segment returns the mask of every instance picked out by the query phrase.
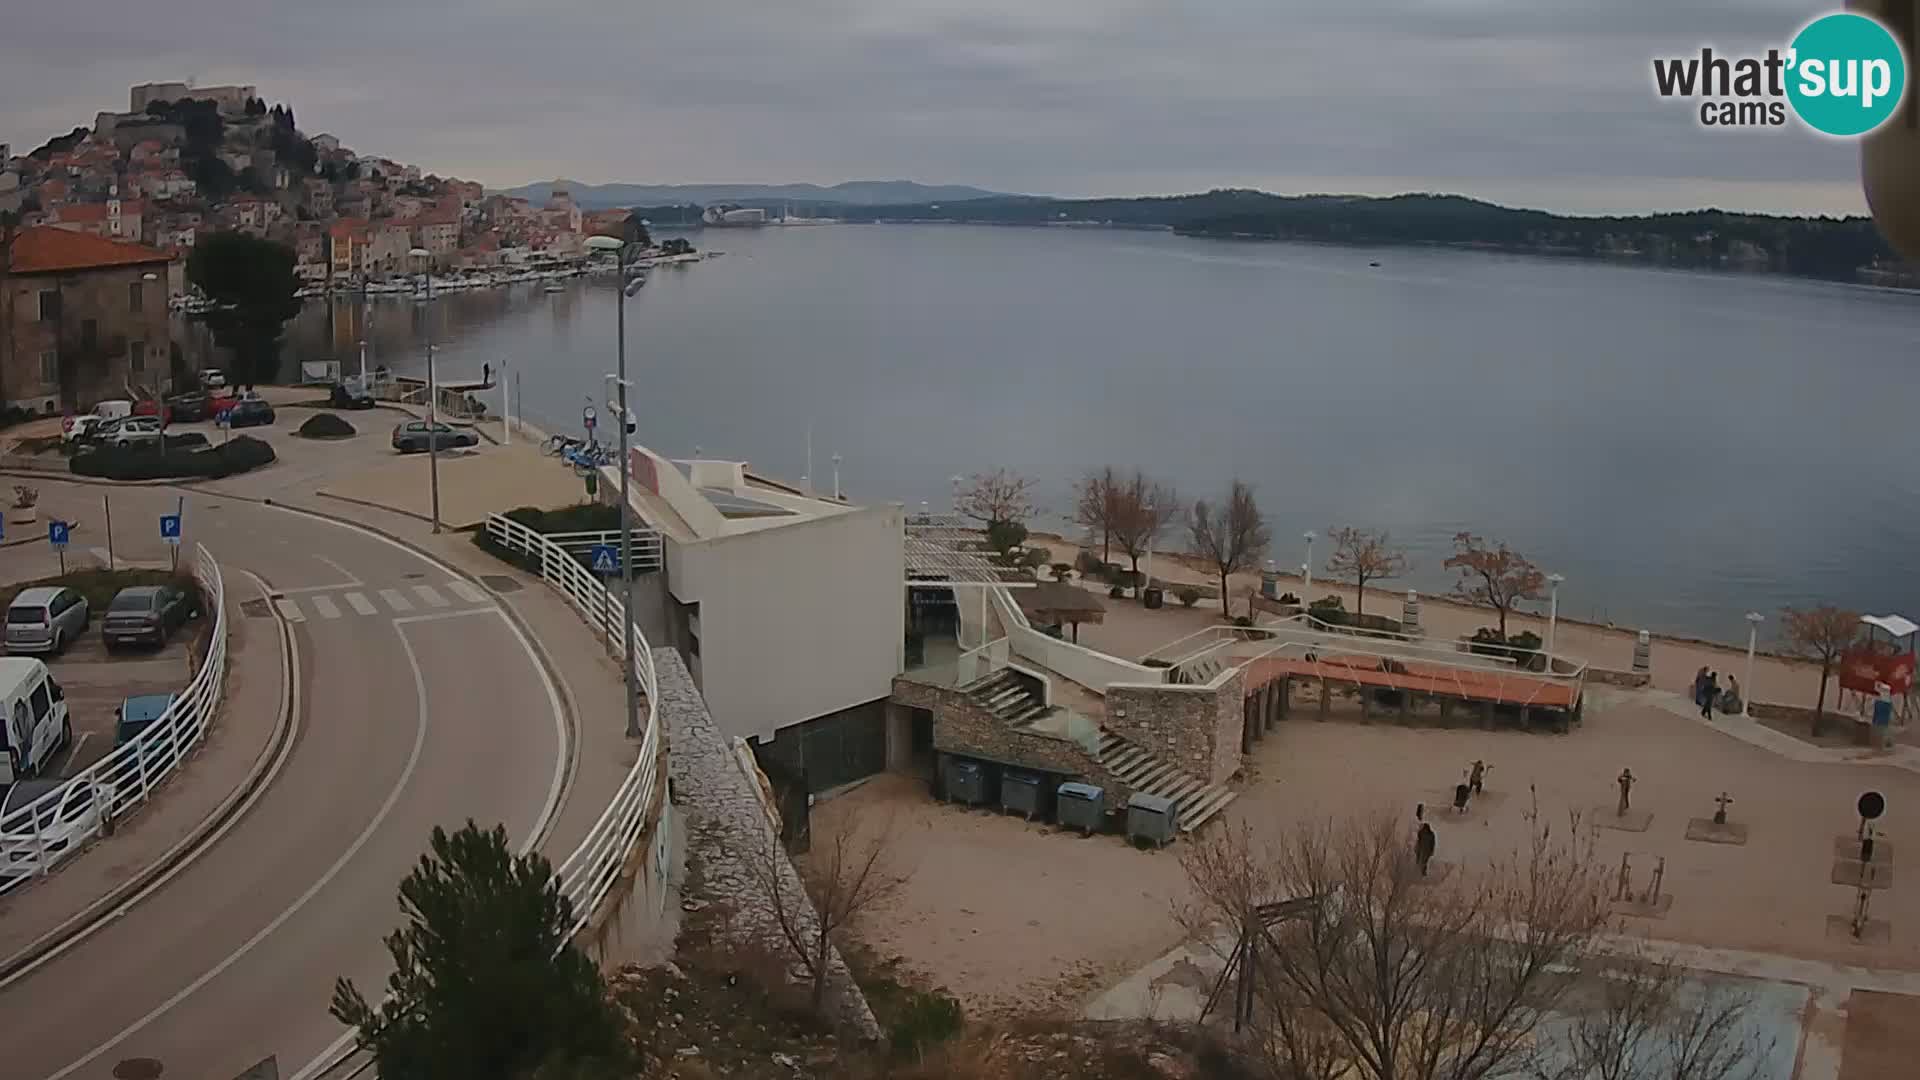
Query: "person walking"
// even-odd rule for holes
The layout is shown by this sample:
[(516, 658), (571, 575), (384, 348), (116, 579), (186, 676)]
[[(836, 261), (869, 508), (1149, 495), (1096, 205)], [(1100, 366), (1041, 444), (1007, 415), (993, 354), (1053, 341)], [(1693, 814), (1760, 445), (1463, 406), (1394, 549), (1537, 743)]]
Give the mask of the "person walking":
[(1428, 875), (1428, 868), (1436, 848), (1436, 836), (1430, 824), (1422, 822), (1416, 840), (1416, 859), (1420, 875), (1424, 877)]
[(1701, 706), (1705, 695), (1709, 677), (1709, 669), (1704, 664), (1697, 672), (1693, 684), (1692, 694), (1697, 708)]
[(1709, 672), (1701, 696), (1700, 706), (1702, 717), (1711, 720), (1713, 708), (1719, 692), (1717, 673)]

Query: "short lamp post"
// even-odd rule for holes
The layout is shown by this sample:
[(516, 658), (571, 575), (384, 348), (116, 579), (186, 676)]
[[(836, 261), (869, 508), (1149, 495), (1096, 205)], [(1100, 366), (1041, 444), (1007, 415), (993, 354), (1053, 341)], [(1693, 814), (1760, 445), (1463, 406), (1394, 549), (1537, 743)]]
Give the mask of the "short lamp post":
[(1564, 576), (1558, 573), (1548, 574), (1547, 580), (1550, 586), (1550, 605), (1548, 629), (1545, 646), (1550, 659), (1554, 654), (1557, 624), (1557, 598), (1559, 586), (1566, 580)]
[[(1140, 597), (1144, 603), (1146, 589), (1151, 587), (1152, 554), (1153, 536), (1150, 531), (1146, 538), (1144, 563), (1145, 563), (1144, 580), (1138, 584)], [(1155, 521), (1156, 506), (1150, 501), (1144, 504), (1142, 508), (1142, 516), (1147, 522), (1151, 523)], [(1149, 529), (1153, 528), (1150, 523)]]
[(1766, 618), (1758, 612), (1748, 612), (1745, 617), (1749, 624), (1749, 640), (1747, 648), (1745, 671), (1746, 682), (1741, 695), (1742, 711), (1743, 717), (1750, 716), (1750, 705), (1755, 692), (1754, 685), (1754, 669), (1758, 627)]
[(1306, 553), (1305, 560), (1302, 565), (1303, 579), (1303, 588), (1302, 603), (1307, 602), (1306, 592), (1312, 589), (1312, 550), (1316, 535), (1315, 531), (1309, 530), (1303, 534), (1306, 546)]
[(623, 617), (622, 630), (628, 737), (638, 738), (644, 735), (639, 723), (635, 660), (632, 537), (632, 505), (630, 496), (629, 437), (632, 421), (628, 403), (629, 381), (627, 377), (625, 345), (625, 300), (638, 291), (639, 281), (628, 282), (628, 254), (631, 246), (625, 238), (601, 235), (588, 238), (586, 243), (589, 250), (615, 253), (618, 261), (617, 332), (617, 371), (608, 377), (616, 389), (615, 400), (608, 403), (618, 413), (619, 443), (621, 564)]
[(432, 253), (423, 248), (416, 247), (409, 250), (409, 256), (423, 261), (426, 269), (426, 297), (429, 305), (425, 322), (425, 342), (427, 377), (428, 426), (427, 437), (429, 456), (431, 512), (432, 533), (441, 533), (440, 503), (437, 462), (438, 458), (437, 389), (432, 329), (433, 321), (433, 280)]

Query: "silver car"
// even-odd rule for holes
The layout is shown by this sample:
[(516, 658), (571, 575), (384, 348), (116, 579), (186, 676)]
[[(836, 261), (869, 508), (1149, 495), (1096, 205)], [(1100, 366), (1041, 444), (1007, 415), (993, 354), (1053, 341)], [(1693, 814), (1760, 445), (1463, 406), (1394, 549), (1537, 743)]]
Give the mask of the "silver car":
[(74, 589), (65, 587), (36, 587), (21, 590), (6, 610), (5, 643), (8, 653), (58, 653), (87, 630), (90, 623), (90, 612), (86, 599)]

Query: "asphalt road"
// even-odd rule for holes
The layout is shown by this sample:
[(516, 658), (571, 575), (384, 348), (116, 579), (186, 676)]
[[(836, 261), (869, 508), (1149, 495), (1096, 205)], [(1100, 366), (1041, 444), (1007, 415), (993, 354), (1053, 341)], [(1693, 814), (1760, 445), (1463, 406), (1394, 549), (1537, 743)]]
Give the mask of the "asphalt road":
[[(6, 1032), (0, 1076), (106, 1079), (127, 1058), (158, 1059), (169, 1077), (226, 1080), (271, 1054), (289, 1078), (344, 1031), (325, 1011), (336, 976), (352, 976), (372, 998), (381, 994), (389, 967), (381, 937), (399, 923), (396, 886), (424, 850), (432, 827), (503, 823), (518, 842), (542, 827), (559, 800), (569, 749), (556, 693), (525, 642), (490, 598), (433, 562), (371, 534), (239, 500), (189, 496), (186, 533), (212, 549), (231, 585), (248, 569), (278, 591), (274, 614), (255, 603), (243, 618), (286, 618), (296, 641), (300, 678), (297, 738), (261, 797), (197, 858), (83, 941), (0, 988), (0, 1029)], [(174, 496), (154, 490), (154, 513)]]

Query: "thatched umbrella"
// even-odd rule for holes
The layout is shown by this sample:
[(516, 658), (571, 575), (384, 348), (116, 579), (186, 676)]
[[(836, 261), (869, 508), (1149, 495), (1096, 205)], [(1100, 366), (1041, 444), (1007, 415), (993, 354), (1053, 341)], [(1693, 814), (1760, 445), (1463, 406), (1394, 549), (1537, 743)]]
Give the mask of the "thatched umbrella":
[(1083, 622), (1099, 625), (1104, 621), (1105, 605), (1102, 599), (1086, 589), (1064, 582), (1039, 582), (1033, 588), (1011, 589), (1028, 619), (1042, 625), (1071, 625), (1072, 639), (1077, 644), (1079, 625)]

